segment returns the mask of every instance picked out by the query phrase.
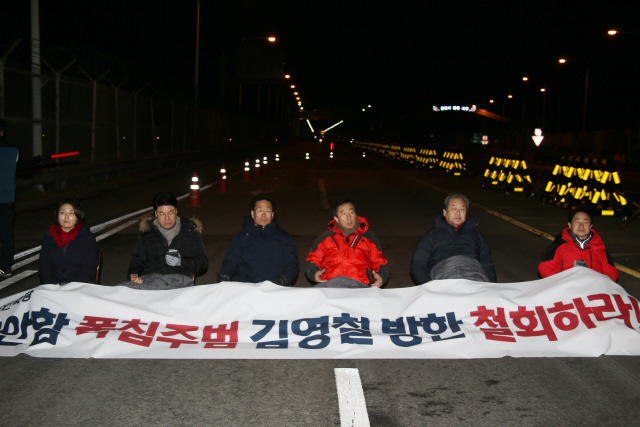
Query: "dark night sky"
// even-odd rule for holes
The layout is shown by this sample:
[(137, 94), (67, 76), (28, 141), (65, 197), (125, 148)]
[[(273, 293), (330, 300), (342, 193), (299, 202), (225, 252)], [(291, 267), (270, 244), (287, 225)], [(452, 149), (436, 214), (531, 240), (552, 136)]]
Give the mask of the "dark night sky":
[[(502, 107), (488, 105), (490, 97), (501, 101), (509, 93), (532, 104), (542, 104), (538, 88), (546, 83), (549, 107), (557, 109), (557, 98), (560, 93), (567, 123), (580, 122), (584, 92), (585, 60), (590, 62), (589, 105), (591, 128), (636, 126), (640, 110), (636, 97), (640, 88), (637, 75), (640, 53), (640, 1), (529, 2), (511, 1), (319, 1), (201, 0), (201, 98), (217, 99), (220, 54), (232, 56), (236, 45), (242, 37), (259, 37), (274, 34), (285, 57), (285, 71), (291, 73), (301, 92), (306, 109), (343, 105), (358, 107), (371, 104), (388, 114), (407, 112), (442, 104), (474, 104), (497, 112)], [(154, 80), (175, 91), (190, 95), (193, 91), (195, 46), (196, 0), (173, 1), (165, 0), (54, 1), (40, 0), (41, 42), (47, 47), (83, 45), (122, 58), (132, 74), (150, 73)], [(3, 3), (0, 18), (0, 46), (5, 50), (17, 36), (29, 38), (29, 1)], [(613, 38), (607, 37), (605, 33), (612, 26), (624, 32)], [(562, 56), (577, 60), (562, 67), (556, 61)], [(526, 84), (520, 80), (524, 74), (532, 79)], [(517, 108), (507, 104), (506, 113)]]

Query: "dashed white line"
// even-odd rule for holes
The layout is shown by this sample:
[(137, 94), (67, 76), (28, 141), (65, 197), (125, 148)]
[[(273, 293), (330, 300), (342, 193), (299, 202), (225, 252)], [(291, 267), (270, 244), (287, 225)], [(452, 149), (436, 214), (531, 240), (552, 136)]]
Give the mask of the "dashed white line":
[(364, 395), (358, 369), (348, 368), (334, 368), (336, 380), (339, 403), (339, 408), (341, 423), (341, 427), (370, 427), (370, 424), (366, 407)]

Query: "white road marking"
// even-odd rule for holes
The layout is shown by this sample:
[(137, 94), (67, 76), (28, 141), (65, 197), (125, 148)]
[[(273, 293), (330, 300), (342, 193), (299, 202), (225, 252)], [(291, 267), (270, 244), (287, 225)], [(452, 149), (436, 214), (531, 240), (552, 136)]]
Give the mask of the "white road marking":
[(39, 258), (39, 254), (34, 256), (23, 260), (19, 262), (12, 265), (12, 269), (14, 270), (22, 267), (33, 262), (38, 260)]
[(346, 368), (334, 368), (335, 373), (339, 403), (339, 408), (341, 423), (341, 427), (370, 427), (370, 424), (366, 408), (365, 399), (359, 374), (358, 369)]
[(36, 273), (37, 273), (37, 270), (26, 270), (18, 274), (14, 275), (8, 279), (4, 280), (5, 281), (0, 282), (0, 289), (2, 289), (15, 283), (23, 279)]

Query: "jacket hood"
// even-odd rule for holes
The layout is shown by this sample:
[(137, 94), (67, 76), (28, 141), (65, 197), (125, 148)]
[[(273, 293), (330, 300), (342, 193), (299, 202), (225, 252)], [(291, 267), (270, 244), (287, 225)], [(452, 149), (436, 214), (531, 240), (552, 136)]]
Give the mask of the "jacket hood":
[[(180, 215), (182, 229), (188, 226), (192, 223), (195, 228), (195, 232), (196, 231), (202, 234), (203, 230), (203, 226), (201, 221), (193, 216), (190, 220), (181, 216)], [(155, 216), (149, 216), (141, 220), (139, 224), (139, 231), (144, 233), (152, 229)]]
[[(365, 218), (357, 216), (358, 220), (358, 225), (356, 230), (353, 234), (362, 234), (366, 232), (369, 228), (368, 222)], [(331, 220), (328, 224), (328, 229), (339, 234), (344, 235), (343, 231), (337, 225), (335, 220)]]
[[(243, 216), (243, 230), (247, 232), (257, 231), (261, 231), (262, 227), (255, 224), (250, 212), (249, 212)], [(271, 223), (266, 225), (264, 229), (267, 233), (279, 229), (279, 224), (274, 216)]]
[[(454, 230), (454, 227), (447, 222), (443, 214), (435, 218), (434, 227), (448, 229), (452, 231)], [(476, 219), (472, 217), (467, 216), (465, 222), (462, 224), (461, 229), (473, 229), (477, 228), (478, 223)]]
[[(600, 236), (595, 230), (591, 229), (593, 236), (590, 241), (586, 243), (586, 248), (598, 249), (599, 250), (604, 250), (605, 246)], [(569, 233), (570, 229), (568, 226), (566, 229), (564, 229), (561, 235), (561, 239), (565, 242), (579, 246)]]

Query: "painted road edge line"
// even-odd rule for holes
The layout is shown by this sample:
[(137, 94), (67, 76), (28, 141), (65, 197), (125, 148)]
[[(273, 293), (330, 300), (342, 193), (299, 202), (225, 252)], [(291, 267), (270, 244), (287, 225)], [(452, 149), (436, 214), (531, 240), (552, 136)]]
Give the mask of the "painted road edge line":
[(38, 272), (37, 270), (26, 270), (9, 278), (1, 282), (0, 283), (0, 289), (2, 289), (15, 283), (21, 280)]
[(341, 427), (370, 427), (370, 424), (366, 407), (364, 395), (358, 369), (350, 368), (334, 368), (339, 404), (339, 410), (341, 422)]
[[(553, 241), (555, 237), (547, 233), (530, 226), (479, 204), (475, 202), (471, 202), (471, 205), (478, 207), (493, 215), (498, 217), (515, 225), (540, 236)], [(448, 194), (451, 192), (449, 191), (429, 183), (400, 171), (392, 168), (396, 172), (410, 178), (438, 191)], [(640, 272), (615, 262), (614, 263), (616, 268), (621, 271), (634, 277), (640, 279)]]

